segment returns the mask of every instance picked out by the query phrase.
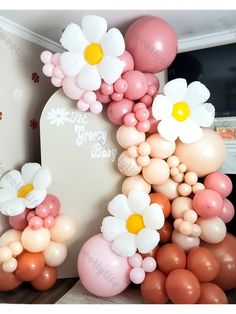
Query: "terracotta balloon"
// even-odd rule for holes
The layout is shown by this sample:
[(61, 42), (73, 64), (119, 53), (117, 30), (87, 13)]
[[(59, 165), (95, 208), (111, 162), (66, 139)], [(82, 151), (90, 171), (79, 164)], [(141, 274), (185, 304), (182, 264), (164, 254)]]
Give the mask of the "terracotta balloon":
[(143, 176), (146, 181), (151, 184), (157, 185), (161, 185), (166, 183), (168, 180), (170, 173), (169, 167), (168, 164), (164, 160), (156, 158), (152, 158), (150, 161), (149, 165), (143, 168)]
[(186, 210), (192, 209), (192, 199), (188, 197), (177, 197), (177, 198), (173, 200), (171, 208), (171, 213), (173, 217), (173, 218), (177, 219), (178, 218), (182, 218)]
[(126, 176), (134, 176), (140, 173), (142, 169), (137, 163), (135, 158), (130, 157), (127, 151), (123, 151), (125, 152), (122, 152), (118, 159), (118, 168), (121, 173)]
[(172, 234), (172, 242), (177, 244), (184, 249), (185, 252), (189, 252), (192, 248), (197, 247), (199, 246), (200, 242), (200, 241), (199, 237), (193, 237), (187, 236), (181, 233), (176, 230), (174, 230)]
[(225, 293), (220, 287), (213, 283), (200, 283), (201, 291), (200, 297), (197, 303), (198, 304), (228, 304), (228, 300), (226, 295)]
[(116, 137), (117, 141), (121, 147), (125, 148), (126, 149), (131, 146), (137, 146), (141, 143), (145, 141), (145, 134), (144, 132), (140, 132), (134, 127), (128, 127), (124, 125), (123, 125), (117, 130)]
[(207, 219), (199, 218), (196, 223), (200, 226), (201, 230), (201, 233), (200, 238), (204, 241), (208, 243), (212, 243), (212, 244), (221, 242), (224, 239), (226, 235), (226, 227), (224, 222), (218, 217), (214, 217)]
[(184, 144), (179, 139), (176, 143), (176, 147), (175, 156), (179, 157), (180, 161), (186, 164), (188, 171), (192, 171), (196, 173), (200, 177), (205, 176), (212, 172), (219, 170), (223, 166), (225, 159), (226, 155), (226, 151), (225, 144), (223, 140), (216, 132), (211, 129), (203, 128), (203, 137), (198, 141), (194, 143), (190, 144)]
[(19, 279), (23, 281), (31, 281), (37, 277), (40, 273), (45, 265), (44, 260), (42, 253), (32, 253), (24, 251), (21, 255), (20, 254), (17, 258), (18, 265), (16, 270), (15, 273), (18, 279)]
[(4, 233), (0, 238), (0, 247), (8, 246), (12, 243), (15, 242), (20, 241), (21, 237), (21, 232), (13, 229), (10, 229)]
[(157, 192), (159, 192), (166, 196), (170, 201), (178, 197), (179, 196), (178, 189), (179, 184), (174, 181), (173, 180), (169, 178), (166, 182), (166, 183), (159, 185), (155, 185), (155, 184), (152, 186), (154, 191)]
[(22, 282), (22, 280), (18, 279), (15, 274), (11, 272), (9, 273), (3, 271), (1, 266), (0, 268), (0, 292), (7, 292), (13, 290), (19, 286)]
[(168, 295), (167, 295), (165, 287), (166, 277), (163, 273), (158, 270), (155, 271), (150, 273), (146, 273), (145, 279), (141, 285), (141, 293), (143, 298), (147, 303), (158, 304), (166, 304), (169, 299)]
[(44, 291), (48, 290), (54, 286), (56, 282), (57, 278), (57, 269), (54, 267), (44, 266), (42, 270), (38, 276), (32, 281), (31, 280), (31, 285), (36, 289), (40, 291)]
[(40, 229), (34, 230), (29, 227), (28, 227), (22, 232), (21, 241), (23, 246), (25, 250), (26, 250), (33, 253), (44, 251), (48, 246), (50, 242), (50, 233), (48, 229), (41, 227)]
[(166, 282), (166, 290), (169, 297), (174, 304), (196, 304), (200, 296), (201, 291), (200, 287), (200, 283), (196, 276), (191, 272), (189, 270), (181, 269), (174, 269), (168, 276)]
[(160, 237), (160, 241), (163, 245), (164, 244), (168, 242), (170, 242), (173, 230), (173, 225), (169, 222), (171, 221), (165, 220), (164, 226), (159, 230), (158, 230)]
[(226, 238), (225, 236), (224, 240), (219, 243), (215, 244), (210, 244), (203, 242), (200, 245), (210, 250), (214, 255), (218, 261), (220, 265), (220, 269), (218, 274), (214, 282), (218, 285), (224, 290), (227, 290), (236, 288), (236, 249), (235, 251), (236, 245), (236, 238), (232, 235), (228, 233), (227, 232)]
[(142, 191), (148, 194), (149, 194), (151, 190), (151, 186), (150, 184), (146, 182), (141, 174), (138, 175), (130, 177), (127, 177), (124, 181), (122, 185), (122, 193), (127, 196), (128, 196), (129, 192), (133, 190), (138, 191)]
[(185, 268), (186, 262), (186, 255), (184, 251), (181, 247), (174, 243), (168, 243), (170, 244), (166, 244), (159, 249), (157, 253), (156, 261), (159, 268), (162, 272), (168, 275), (170, 272), (176, 269), (180, 269)]
[(158, 193), (152, 193), (149, 195), (151, 199), (151, 203), (156, 203), (161, 206), (165, 217), (166, 219), (169, 215), (171, 210), (171, 207), (170, 202), (166, 196), (162, 194), (157, 192)]
[(190, 271), (198, 278), (200, 282), (209, 282), (213, 280), (218, 275), (220, 267), (218, 262), (214, 255), (211, 252), (211, 251), (203, 247), (199, 247), (192, 249), (189, 253), (187, 259), (187, 264), (186, 268)]
[(171, 142), (164, 139), (158, 134), (153, 134), (147, 138), (147, 142), (150, 144), (151, 148), (151, 152), (150, 156), (153, 157), (163, 159), (165, 159), (172, 155), (174, 153), (176, 146), (175, 142)]
[(53, 226), (50, 230), (51, 235), (51, 239), (56, 242), (65, 242), (71, 239), (74, 235), (76, 231), (76, 225), (74, 220), (71, 216), (63, 214), (60, 214), (59, 216), (55, 218), (55, 222)]
[(45, 260), (45, 264), (49, 266), (54, 267), (61, 265), (65, 260), (67, 256), (67, 249), (65, 245), (65, 244), (52, 241), (51, 241), (49, 245), (43, 252), (44, 260)]

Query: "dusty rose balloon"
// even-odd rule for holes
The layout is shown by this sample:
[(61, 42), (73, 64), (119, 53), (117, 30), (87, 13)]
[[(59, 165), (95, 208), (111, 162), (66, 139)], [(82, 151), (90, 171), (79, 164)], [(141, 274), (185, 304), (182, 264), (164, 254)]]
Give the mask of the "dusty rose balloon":
[(8, 246), (13, 242), (20, 241), (21, 237), (21, 232), (13, 229), (10, 229), (4, 233), (0, 238), (0, 247)]
[(180, 161), (186, 164), (188, 171), (192, 171), (196, 173), (200, 177), (205, 176), (210, 173), (216, 171), (222, 167), (224, 163), (226, 155), (226, 151), (225, 144), (223, 140), (216, 132), (211, 129), (203, 128), (203, 137), (198, 141), (194, 143), (190, 144), (185, 144), (178, 140), (176, 143), (176, 147), (175, 156), (179, 157)]
[(116, 137), (116, 138), (120, 146), (126, 149), (131, 146), (137, 146), (141, 143), (145, 141), (145, 134), (144, 132), (140, 132), (134, 127), (128, 127), (123, 125), (117, 130)]
[(134, 63), (132, 55), (126, 50), (125, 50), (123, 54), (121, 56), (117, 57), (123, 62), (124, 66), (122, 74), (126, 72), (134, 69)]
[(158, 134), (153, 134), (147, 138), (147, 142), (150, 144), (151, 148), (151, 152), (150, 156), (162, 159), (165, 159), (172, 155), (174, 153), (176, 146), (175, 142), (171, 142), (164, 139)]
[(226, 295), (225, 293), (220, 287), (213, 283), (207, 282), (209, 283), (202, 283), (200, 284), (201, 288), (201, 292), (200, 297), (198, 300), (197, 304), (228, 304), (228, 300)]
[(226, 227), (224, 222), (218, 217), (214, 217), (207, 219), (199, 218), (196, 223), (200, 226), (201, 230), (201, 233), (200, 238), (205, 242), (213, 244), (221, 242), (225, 237), (226, 235)]
[(42, 228), (36, 230), (32, 230), (29, 226), (22, 232), (21, 241), (23, 246), (26, 251), (30, 252), (35, 253), (43, 251), (46, 249), (50, 242), (50, 233), (48, 229), (42, 227)]
[(217, 192), (224, 198), (226, 198), (232, 191), (233, 186), (232, 183), (231, 179), (226, 175), (223, 173), (217, 172), (215, 172), (210, 174), (205, 178), (204, 183), (206, 189), (211, 189)]
[(148, 194), (150, 193), (151, 189), (151, 185), (145, 181), (142, 175), (140, 174), (138, 175), (126, 178), (123, 183), (122, 186), (122, 193), (128, 196), (129, 192), (133, 190), (138, 191), (142, 191)]
[(172, 205), (171, 212), (172, 216), (176, 219), (178, 218), (182, 218), (186, 210), (192, 209), (192, 199), (188, 197), (184, 197), (180, 196), (182, 197), (177, 197), (177, 198), (173, 200)]
[(45, 264), (49, 266), (56, 267), (62, 264), (65, 260), (67, 256), (67, 249), (65, 245), (65, 244), (52, 241), (51, 241), (48, 247), (43, 251), (43, 255), (45, 262)]
[(223, 207), (223, 200), (220, 194), (213, 190), (207, 189), (202, 190), (196, 193), (193, 199), (193, 208), (198, 214), (200, 216), (204, 218), (209, 218), (213, 217), (218, 216), (221, 214)]
[(32, 210), (28, 209), (25, 209), (25, 210), (22, 214), (14, 216), (9, 216), (9, 222), (12, 228), (14, 228), (16, 230), (23, 231), (28, 225), (28, 223), (27, 218), (26, 220), (28, 213)]
[(76, 77), (67, 77), (63, 80), (63, 83), (62, 87), (65, 94), (67, 96), (71, 99), (76, 100), (80, 99), (82, 95), (84, 92), (84, 90), (80, 89), (77, 84), (76, 81)]
[(197, 247), (199, 246), (200, 242), (200, 241), (199, 237), (193, 237), (187, 236), (182, 234), (176, 230), (174, 230), (172, 234), (172, 242), (177, 244), (184, 249), (185, 252), (187, 252), (191, 250), (192, 248)]
[(233, 219), (235, 212), (235, 210), (233, 205), (226, 197), (223, 201), (223, 207), (222, 211), (218, 217), (222, 219), (224, 223), (228, 223), (229, 222)]
[(143, 168), (143, 176), (146, 181), (151, 184), (157, 185), (161, 185), (166, 183), (167, 182), (169, 178), (170, 172), (168, 164), (164, 160), (156, 158), (151, 158), (150, 162), (148, 166)]
[(60, 214), (59, 216), (55, 218), (55, 221), (53, 226), (50, 230), (51, 235), (51, 239), (56, 242), (65, 242), (71, 239), (74, 235), (76, 231), (76, 225), (74, 220), (71, 216), (63, 214)]
[(142, 167), (138, 165), (135, 158), (130, 157), (127, 151), (123, 151), (125, 152), (122, 152), (118, 159), (118, 168), (121, 173), (126, 176), (134, 176), (140, 173), (142, 169)]
[(133, 109), (134, 102), (125, 98), (123, 100), (119, 101), (112, 101), (109, 103), (107, 111), (108, 117), (112, 123), (113, 123), (117, 125), (122, 125), (124, 121), (124, 116), (128, 113), (132, 112), (132, 107)]
[(148, 89), (148, 83), (146, 77), (142, 72), (135, 70), (131, 71), (129, 71), (123, 74), (122, 77), (128, 84), (128, 88), (126, 92), (124, 93), (124, 97), (130, 100), (137, 100), (143, 97), (146, 93)]
[(160, 185), (154, 185), (152, 186), (154, 191), (157, 192), (159, 192), (163, 194), (170, 200), (172, 200), (178, 197), (179, 196), (178, 189), (179, 184), (174, 181), (173, 180), (169, 178), (164, 184)]

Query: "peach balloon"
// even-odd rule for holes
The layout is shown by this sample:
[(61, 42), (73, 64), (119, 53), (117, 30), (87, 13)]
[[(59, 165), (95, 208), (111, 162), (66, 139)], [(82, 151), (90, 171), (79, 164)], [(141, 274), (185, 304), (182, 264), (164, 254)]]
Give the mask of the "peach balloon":
[(43, 251), (46, 249), (50, 242), (50, 234), (49, 230), (43, 227), (40, 228), (36, 230), (34, 230), (29, 227), (28, 227), (22, 232), (21, 241), (21, 242), (25, 250), (29, 252), (35, 253)]
[(194, 186), (193, 184), (192, 190), (195, 195), (198, 191), (200, 191), (205, 189), (205, 188), (204, 184), (203, 184), (199, 182), (197, 182)]
[(189, 222), (193, 224), (196, 222), (198, 217), (197, 213), (193, 210), (189, 209), (190, 210), (185, 211), (183, 216), (184, 220)]
[(56, 267), (62, 264), (65, 260), (67, 256), (67, 249), (65, 245), (65, 244), (57, 242), (51, 241), (49, 245), (43, 253), (45, 264), (52, 267)]
[(146, 167), (144, 167), (142, 173), (144, 178), (148, 183), (156, 185), (161, 185), (166, 183), (169, 178), (170, 174), (170, 172), (168, 164), (164, 160), (156, 158), (151, 158), (149, 165)]
[(121, 147), (122, 147), (126, 149), (131, 146), (137, 146), (141, 143), (144, 142), (146, 137), (144, 132), (140, 132), (134, 127), (128, 127), (124, 125), (121, 125), (117, 131), (116, 136), (117, 141)]
[[(182, 183), (184, 178), (184, 174), (183, 173), (179, 173), (171, 178), (173, 179), (173, 180), (178, 183)], [(176, 168), (171, 168), (174, 169)]]
[(178, 218), (182, 218), (184, 215), (185, 211), (192, 209), (192, 199), (187, 197), (184, 197), (180, 196), (173, 200), (172, 204), (171, 213), (173, 217), (173, 218), (177, 219)]
[(186, 183), (181, 183), (178, 188), (178, 191), (180, 195), (185, 197), (190, 195), (192, 193), (192, 189), (191, 185), (190, 185)]
[(126, 176), (133, 176), (138, 174), (141, 172), (142, 168), (143, 167), (139, 166), (135, 158), (130, 157), (128, 151), (125, 151), (121, 153), (118, 159), (118, 168), (121, 173)]
[(154, 134), (150, 136), (149, 136), (146, 141), (150, 144), (151, 148), (151, 151), (150, 156), (153, 157), (163, 159), (165, 159), (172, 155), (175, 150), (176, 146), (175, 142), (168, 141), (164, 139), (158, 134)]
[(138, 191), (142, 191), (148, 194), (151, 192), (151, 185), (145, 181), (142, 175), (140, 174), (138, 175), (126, 178), (123, 183), (122, 186), (122, 193), (127, 196), (128, 196), (129, 192), (133, 190)]
[(199, 218), (196, 223), (198, 224), (201, 229), (201, 233), (200, 238), (204, 241), (211, 244), (215, 244), (220, 242), (223, 241), (226, 235), (227, 230), (226, 229), (225, 223), (218, 217), (214, 217), (207, 219)]
[(62, 214), (57, 217), (56, 216), (55, 222), (53, 226), (50, 230), (51, 235), (51, 239), (56, 242), (65, 242), (71, 239), (74, 235), (76, 231), (76, 225), (74, 220), (73, 217), (72, 217), (68, 215)]
[(189, 171), (191, 172), (187, 172), (184, 177), (186, 183), (190, 185), (195, 185), (197, 183), (198, 179), (198, 177), (196, 173)]
[(17, 261), (13, 256), (11, 259), (6, 262), (3, 263), (2, 268), (4, 272), (11, 273), (15, 271), (17, 267)]
[(179, 196), (178, 189), (179, 184), (174, 181), (173, 180), (169, 178), (164, 184), (160, 185), (154, 185), (152, 186), (154, 191), (157, 192), (159, 192), (165, 195), (170, 201), (178, 197)]
[(168, 165), (173, 168), (176, 167), (174, 168), (179, 169), (177, 168), (179, 164), (179, 158), (177, 156), (173, 155), (171, 156), (167, 159), (167, 161)]
[(211, 129), (203, 128), (203, 137), (198, 141), (194, 143), (190, 144), (185, 144), (178, 140), (176, 143), (175, 155), (179, 157), (180, 161), (186, 164), (188, 171), (192, 171), (196, 173), (199, 177), (203, 177), (212, 172), (216, 171), (220, 169), (224, 163), (226, 155), (226, 149), (225, 144), (223, 140), (216, 132)]
[(8, 246), (13, 242), (20, 241), (22, 232), (21, 231), (13, 230), (15, 229), (11, 229), (7, 231), (1, 236), (0, 241), (0, 247)]
[(193, 237), (187, 236), (183, 234), (182, 234), (176, 230), (174, 230), (172, 234), (172, 242), (175, 243), (184, 249), (185, 252), (187, 252), (191, 250), (192, 248), (197, 247), (200, 245), (200, 241), (199, 237)]

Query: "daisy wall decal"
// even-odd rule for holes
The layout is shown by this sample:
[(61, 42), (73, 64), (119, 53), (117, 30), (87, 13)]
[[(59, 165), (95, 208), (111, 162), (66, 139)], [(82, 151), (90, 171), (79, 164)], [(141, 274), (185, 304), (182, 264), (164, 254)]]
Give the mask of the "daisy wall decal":
[(64, 125), (65, 122), (68, 121), (68, 116), (69, 112), (64, 108), (52, 108), (51, 111), (49, 111), (47, 115), (47, 119), (49, 120), (50, 124), (58, 126), (60, 126)]

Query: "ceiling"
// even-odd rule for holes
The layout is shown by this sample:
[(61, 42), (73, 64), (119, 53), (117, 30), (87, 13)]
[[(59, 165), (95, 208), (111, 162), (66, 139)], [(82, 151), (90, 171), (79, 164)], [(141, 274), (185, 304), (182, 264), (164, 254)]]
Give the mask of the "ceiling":
[(231, 32), (236, 29), (236, 11), (192, 11), (184, 10), (186, 11), (148, 10), (145, 11), (141, 10), (95, 10), (66, 10), (62, 11), (52, 10), (37, 10), (0, 10), (0, 15), (1, 15), (37, 33), (57, 42), (58, 42), (63, 29), (71, 22), (79, 24), (81, 16), (88, 14), (94, 14), (102, 16), (106, 18), (110, 27), (118, 27), (123, 33), (131, 23), (136, 19), (142, 16), (149, 15), (153, 15), (161, 17), (171, 24), (177, 33), (179, 39), (186, 39), (195, 36), (224, 31)]

